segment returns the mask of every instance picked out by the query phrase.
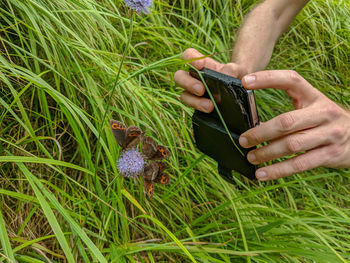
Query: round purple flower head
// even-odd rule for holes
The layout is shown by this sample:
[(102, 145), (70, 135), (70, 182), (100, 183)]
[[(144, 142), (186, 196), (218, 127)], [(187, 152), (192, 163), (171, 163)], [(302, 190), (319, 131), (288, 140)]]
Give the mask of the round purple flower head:
[(130, 177), (134, 177), (140, 173), (144, 167), (145, 163), (145, 161), (142, 155), (139, 151), (134, 149), (130, 149), (130, 150), (125, 151), (122, 155), (117, 161), (117, 168), (122, 175), (129, 178)]
[(125, 0), (126, 4), (131, 8), (135, 10), (139, 13), (143, 12), (143, 13), (147, 14), (148, 13), (148, 9), (152, 3), (152, 0)]

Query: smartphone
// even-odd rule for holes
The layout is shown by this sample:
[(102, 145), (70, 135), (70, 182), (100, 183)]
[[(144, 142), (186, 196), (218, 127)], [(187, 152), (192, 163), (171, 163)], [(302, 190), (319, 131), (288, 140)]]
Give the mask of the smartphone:
[[(254, 127), (259, 124), (259, 119), (253, 90), (246, 90), (239, 79), (205, 68), (198, 72), (193, 69), (190, 70), (190, 75), (199, 80), (204, 80), (213, 97), (230, 134), (226, 131), (218, 114), (215, 108), (210, 114), (201, 112), (196, 110), (192, 117), (194, 136), (197, 147), (204, 153), (216, 160), (218, 164), (218, 171), (224, 178), (230, 182), (234, 181), (232, 170), (236, 171), (250, 179), (254, 179), (256, 167), (247, 161), (246, 157), (248, 152), (256, 147), (246, 149), (241, 147), (238, 142), (239, 136), (247, 130)], [(210, 98), (209, 94), (206, 91), (203, 97)], [(235, 142), (234, 146), (232, 139)]]

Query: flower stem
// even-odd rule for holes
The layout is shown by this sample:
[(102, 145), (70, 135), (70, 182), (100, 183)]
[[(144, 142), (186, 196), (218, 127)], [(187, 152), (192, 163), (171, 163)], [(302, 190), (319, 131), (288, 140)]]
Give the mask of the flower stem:
[[(134, 13), (132, 10), (132, 13), (130, 21), (131, 25), (130, 24), (130, 29), (126, 45), (124, 49), (123, 53), (118, 70), (114, 84), (112, 90), (110, 91), (110, 95), (107, 103), (107, 107), (102, 119), (101, 125), (98, 131), (97, 147), (96, 152), (100, 152), (100, 150), (102, 146), (103, 145), (98, 142), (100, 142), (102, 130), (108, 113), (110, 108), (110, 106), (114, 93), (116, 89), (119, 84), (119, 80), (121, 71), (127, 52), (128, 52), (133, 30), (134, 18)], [(97, 154), (94, 169), (94, 175), (95, 187), (102, 189), (100, 188), (102, 187), (98, 187), (99, 182), (97, 179), (97, 169), (100, 157), (101, 156)], [(90, 210), (91, 212), (95, 208), (96, 202), (92, 205), (92, 206)], [(102, 193), (102, 198), (103, 198), (106, 188)], [(102, 231), (105, 231), (104, 227)]]
[(102, 119), (101, 125), (99, 131), (99, 138), (100, 140), (101, 131), (103, 127), (104, 123), (110, 107), (110, 104), (117, 86), (118, 86), (119, 82), (120, 73), (121, 73), (122, 66), (124, 62), (131, 40), (133, 28), (134, 18), (134, 12), (132, 12), (131, 18), (131, 22), (130, 29), (127, 41), (127, 43), (124, 50), (120, 64), (112, 90), (111, 90), (107, 105), (107, 107)]
[[(111, 91), (110, 90), (110, 95), (108, 99), (107, 106), (102, 119), (101, 125), (98, 132), (98, 138), (97, 143), (98, 147), (101, 147), (101, 144), (99, 144), (101, 137), (102, 130), (108, 113), (110, 108), (110, 106), (114, 93), (116, 89), (119, 84), (119, 79), (121, 71), (127, 52), (129, 49), (129, 47), (131, 40), (133, 30), (134, 18), (134, 12), (132, 11), (131, 19), (131, 23), (128, 37), (126, 45), (124, 49), (123, 54), (121, 60), (113, 87)], [(95, 163), (95, 180), (97, 176), (97, 172), (96, 170), (99, 159), (99, 156), (98, 156)]]

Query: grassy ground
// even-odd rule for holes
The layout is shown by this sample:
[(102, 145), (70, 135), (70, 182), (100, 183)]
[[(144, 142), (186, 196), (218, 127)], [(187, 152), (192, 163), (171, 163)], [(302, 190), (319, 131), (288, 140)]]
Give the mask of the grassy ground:
[[(149, 16), (132, 14), (122, 1), (64, 0), (5, 0), (0, 3), (0, 203), (0, 261), (37, 262), (346, 262), (350, 260), (350, 175), (348, 170), (317, 169), (273, 182), (261, 183), (249, 182), (238, 176), (239, 185), (230, 185), (218, 176), (214, 162), (197, 151), (192, 138), (190, 117), (192, 110), (177, 101), (181, 90), (175, 86), (172, 77), (177, 68), (187, 68), (180, 58), (181, 51), (189, 47), (194, 47), (207, 54), (224, 51), (214, 58), (223, 62), (228, 61), (234, 33), (255, 1), (198, 1), (192, 0), (156, 1)], [(349, 1), (311, 1), (277, 45), (269, 69), (294, 69), (331, 98), (349, 107), (349, 27)], [(115, 164), (120, 152), (107, 123), (110, 118), (137, 125), (171, 150), (170, 170), (172, 184), (168, 186), (157, 186), (153, 200), (148, 200), (143, 193), (142, 182), (125, 180), (118, 175)], [(265, 90), (256, 93), (261, 119), (266, 120), (293, 107), (286, 95), (279, 91)], [(113, 93), (117, 75), (120, 79)]]

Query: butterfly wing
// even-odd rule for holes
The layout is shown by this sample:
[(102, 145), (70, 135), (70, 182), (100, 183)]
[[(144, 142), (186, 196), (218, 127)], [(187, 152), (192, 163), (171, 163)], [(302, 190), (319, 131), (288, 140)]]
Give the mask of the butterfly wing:
[(154, 182), (158, 183), (159, 184), (166, 185), (170, 183), (170, 177), (167, 173), (163, 172), (164, 173), (159, 173), (157, 177), (155, 178)]
[(131, 126), (126, 129), (125, 147), (123, 148), (131, 148), (136, 147), (139, 143), (141, 139), (142, 131), (139, 127), (135, 126)]
[(154, 160), (169, 159), (171, 155), (170, 151), (165, 147), (157, 144), (153, 138), (148, 136), (147, 136), (143, 139), (142, 148), (142, 153), (146, 158), (150, 160)]
[(151, 159), (157, 151), (157, 146), (158, 146), (154, 139), (151, 137), (147, 136), (143, 138), (142, 145), (142, 153), (147, 159)]
[(152, 199), (154, 191), (154, 185), (153, 181), (144, 180), (144, 185), (146, 192), (147, 196), (151, 199)]
[(154, 189), (154, 183), (153, 181), (158, 177), (159, 173), (159, 166), (157, 162), (153, 161), (146, 165), (146, 166), (143, 171), (142, 175), (144, 180), (144, 185), (147, 195), (150, 199), (153, 197)]
[(159, 145), (158, 144), (156, 153), (152, 156), (152, 160), (156, 160), (169, 159), (171, 155), (170, 151), (164, 146)]
[(114, 136), (118, 144), (123, 148), (125, 147), (126, 137), (126, 127), (122, 122), (114, 120), (110, 120), (110, 126)]
[(159, 169), (159, 173), (161, 173), (165, 170), (167, 166), (166, 167), (166, 163), (159, 161), (157, 162)]
[(145, 167), (142, 175), (144, 179), (148, 181), (152, 181), (158, 176), (159, 172), (159, 166), (157, 162), (153, 161), (146, 165), (146, 167)]

